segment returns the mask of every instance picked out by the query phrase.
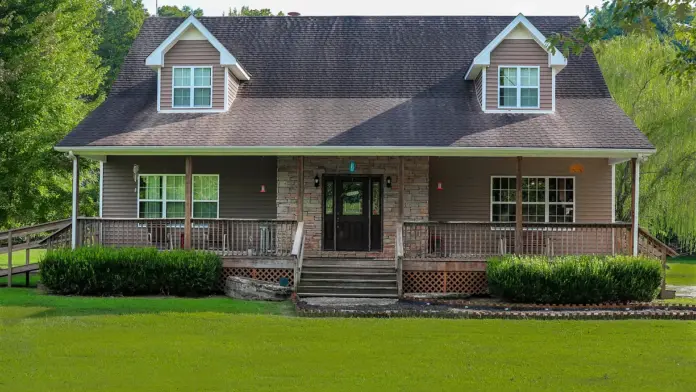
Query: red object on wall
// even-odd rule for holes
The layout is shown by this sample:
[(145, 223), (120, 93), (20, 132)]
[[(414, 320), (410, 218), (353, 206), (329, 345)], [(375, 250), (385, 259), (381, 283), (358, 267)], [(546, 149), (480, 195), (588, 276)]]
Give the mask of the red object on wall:
[(437, 182), (437, 190), (443, 190), (443, 186), (442, 182)]
[(266, 193), (266, 190), (265, 185), (261, 185), (261, 188), (260, 193)]

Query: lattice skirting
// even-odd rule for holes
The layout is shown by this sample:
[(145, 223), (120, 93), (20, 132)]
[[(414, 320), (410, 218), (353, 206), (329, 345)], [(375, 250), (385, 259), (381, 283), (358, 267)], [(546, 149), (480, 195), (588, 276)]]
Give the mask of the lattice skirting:
[(269, 268), (231, 268), (225, 267), (223, 270), (221, 279), (219, 285), (220, 291), (224, 290), (225, 280), (231, 276), (237, 276), (251, 278), (269, 282), (278, 283), (281, 277), (287, 277), (289, 280), (289, 285), (293, 286), (294, 282), (293, 269)]
[(405, 293), (452, 293), (483, 294), (487, 293), (487, 281), (485, 271), (458, 271), (454, 272), (440, 271), (403, 271), (403, 288)]

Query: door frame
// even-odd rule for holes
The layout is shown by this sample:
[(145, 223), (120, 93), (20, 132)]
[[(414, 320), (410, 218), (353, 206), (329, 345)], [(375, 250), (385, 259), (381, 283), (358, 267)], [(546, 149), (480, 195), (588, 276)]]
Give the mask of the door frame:
[[(337, 185), (339, 178), (346, 178), (367, 179), (367, 184), (366, 197), (368, 201), (368, 217), (367, 221), (368, 237), (368, 248), (358, 252), (379, 252), (383, 250), (384, 234), (384, 192), (385, 186), (383, 174), (359, 174), (355, 175), (339, 173), (323, 173), (321, 179), (321, 203), (322, 207), (321, 224), (321, 247), (322, 251), (337, 251), (337, 236), (336, 223), (338, 207), (337, 203), (338, 191)], [(329, 178), (334, 182), (333, 197), (333, 212), (332, 216), (333, 244), (332, 248), (327, 248), (325, 238), (326, 200), (325, 193), (326, 187), (326, 183)], [(378, 217), (380, 221), (380, 246), (377, 250), (372, 248), (373, 209), (372, 208), (372, 185), (375, 180), (379, 181), (380, 187), (379, 212)]]

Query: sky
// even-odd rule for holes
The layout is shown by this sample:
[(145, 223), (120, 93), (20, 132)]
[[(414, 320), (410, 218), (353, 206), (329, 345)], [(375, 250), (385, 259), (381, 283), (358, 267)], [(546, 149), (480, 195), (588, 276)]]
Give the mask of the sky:
[[(243, 1), (225, 0), (158, 0), (159, 6), (165, 5), (175, 5), (179, 6), (188, 5), (194, 8), (203, 8), (205, 16), (219, 16), (230, 8), (240, 8), (245, 4), (252, 8), (270, 8), (274, 13), (296, 11), (303, 15), (515, 15), (521, 12), (527, 16), (540, 15), (573, 15), (584, 16), (586, 6), (594, 7), (601, 4), (602, 0), (447, 0), (408, 1), (358, 0), (247, 0)], [(143, 0), (145, 6), (151, 14), (154, 14), (156, 0)]]

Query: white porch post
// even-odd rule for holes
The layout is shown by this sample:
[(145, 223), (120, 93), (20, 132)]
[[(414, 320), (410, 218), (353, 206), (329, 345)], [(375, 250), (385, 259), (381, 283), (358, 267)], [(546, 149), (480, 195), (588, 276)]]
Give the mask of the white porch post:
[(72, 232), (71, 245), (72, 249), (76, 249), (78, 245), (78, 233), (79, 197), (79, 157), (72, 154), (72, 152), (69, 154), (72, 155), (73, 162), (72, 189), (72, 219), (71, 234)]
[(633, 157), (632, 162), (633, 175), (632, 190), (632, 233), (633, 237), (632, 252), (633, 256), (637, 256), (639, 251), (638, 247), (639, 231), (639, 197), (640, 175), (640, 160)]

